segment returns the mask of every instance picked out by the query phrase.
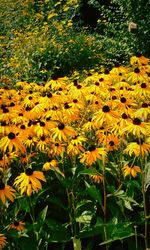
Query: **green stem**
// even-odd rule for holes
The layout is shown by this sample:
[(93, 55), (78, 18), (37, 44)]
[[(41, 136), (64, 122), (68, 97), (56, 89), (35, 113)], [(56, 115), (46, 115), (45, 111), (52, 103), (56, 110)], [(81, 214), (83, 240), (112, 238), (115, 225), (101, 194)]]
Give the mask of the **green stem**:
[(144, 213), (145, 227), (145, 233), (144, 231), (145, 239), (145, 249), (147, 249), (148, 245), (147, 240), (148, 242), (148, 228), (147, 215), (146, 200), (145, 184), (145, 173), (143, 173), (142, 176), (142, 191), (143, 199)]
[(135, 244), (136, 250), (138, 249), (138, 244), (137, 231), (137, 225), (134, 226), (135, 236)]
[[(104, 236), (106, 242), (107, 240), (107, 229), (106, 224), (107, 210), (107, 196), (106, 189), (105, 174), (105, 156), (103, 159), (103, 177), (104, 175), (103, 184), (103, 206), (104, 220)], [(106, 250), (108, 250), (108, 244), (106, 244)]]
[(73, 244), (74, 250), (81, 250), (82, 249), (81, 246), (81, 240), (76, 238), (77, 237), (73, 237)]

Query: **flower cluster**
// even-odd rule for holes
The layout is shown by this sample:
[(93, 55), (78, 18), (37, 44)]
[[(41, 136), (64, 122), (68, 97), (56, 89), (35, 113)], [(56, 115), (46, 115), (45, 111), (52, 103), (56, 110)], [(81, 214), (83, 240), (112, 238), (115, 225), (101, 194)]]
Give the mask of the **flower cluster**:
[[(116, 64), (112, 70), (105, 70), (98, 72), (86, 72), (82, 77), (75, 78), (74, 76), (51, 79), (44, 84), (39, 85), (33, 82), (29, 83), (22, 81), (18, 82), (13, 90), (9, 86), (0, 88), (0, 165), (1, 173), (0, 188), (0, 199), (3, 205), (6, 205), (9, 201), (13, 202), (15, 198), (18, 194), (30, 196), (42, 189), (41, 181), (46, 182), (43, 171), (55, 171), (64, 178), (65, 174), (62, 163), (66, 155), (87, 168), (95, 167), (99, 172), (99, 174), (90, 174), (91, 181), (99, 183), (104, 180), (103, 169), (98, 168), (98, 162), (105, 162), (108, 166), (110, 159), (116, 163), (112, 155), (118, 154), (128, 159), (128, 163), (124, 161), (119, 161), (119, 170), (117, 169), (123, 177), (129, 176), (134, 178), (141, 174), (143, 168), (140, 164), (138, 159), (147, 157), (150, 151), (150, 127), (149, 123), (150, 111), (150, 69), (149, 60), (143, 56), (131, 57), (131, 63), (130, 67), (124, 67)], [(41, 160), (40, 165), (36, 166), (37, 160), (40, 154), (44, 154), (45, 157)], [(14, 175), (13, 167), (17, 160), (20, 165)], [(2, 247), (6, 241), (5, 237), (1, 234), (0, 243)], [(9, 180), (6, 174), (13, 172), (13, 179)], [(19, 228), (23, 229), (23, 223)]]

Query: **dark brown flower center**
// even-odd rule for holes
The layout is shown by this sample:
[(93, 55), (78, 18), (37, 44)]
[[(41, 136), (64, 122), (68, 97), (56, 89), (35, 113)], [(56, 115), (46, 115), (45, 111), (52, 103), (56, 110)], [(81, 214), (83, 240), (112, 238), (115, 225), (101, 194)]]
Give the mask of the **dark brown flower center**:
[(15, 106), (15, 103), (11, 102), (10, 104), (10, 108), (11, 107)]
[(27, 168), (29, 169), (26, 169), (25, 173), (27, 176), (31, 176), (33, 174), (33, 170), (31, 168)]
[(91, 145), (91, 147), (90, 145), (88, 150), (91, 152), (95, 150), (96, 149), (95, 145)]
[(147, 108), (148, 106), (148, 104), (147, 103), (143, 103), (142, 106), (142, 108)]
[(120, 101), (122, 102), (120, 103), (126, 103), (126, 98), (125, 97), (121, 97)]
[(140, 125), (141, 124), (141, 120), (138, 118), (134, 118), (133, 120), (133, 124), (136, 125)]
[(141, 88), (146, 88), (147, 87), (146, 83), (142, 83), (141, 86)]
[(98, 86), (99, 86), (99, 82), (95, 82), (95, 85)]
[(18, 221), (14, 221), (13, 225), (14, 223), (14, 226), (18, 227), (16, 226), (19, 226), (19, 222)]
[(73, 102), (76, 103), (79, 101), (76, 99), (74, 99)]
[(107, 69), (105, 69), (104, 74), (109, 74), (109, 70)]
[(78, 85), (77, 80), (78, 79), (74, 79), (73, 81), (75, 87), (76, 86)]
[(116, 96), (112, 96), (112, 100), (116, 100), (118, 98)]
[(55, 146), (58, 147), (59, 145), (59, 143), (55, 143)]
[(110, 141), (109, 144), (111, 147), (115, 145), (114, 141)]
[(129, 117), (124, 113), (123, 112), (122, 117), (123, 119), (127, 119)]
[(21, 125), (20, 128), (20, 129), (24, 129), (22, 130), (26, 129), (25, 125)]
[(104, 107), (103, 105), (102, 111), (105, 113), (109, 112), (110, 110), (109, 106), (105, 105)]
[(58, 109), (57, 106), (53, 106), (52, 110), (57, 110)]
[(109, 144), (110, 146), (114, 146), (115, 142), (114, 144), (114, 141), (110, 141)]
[(48, 98), (52, 98), (53, 94), (52, 96), (52, 93), (48, 93), (47, 96)]
[(9, 109), (4, 107), (3, 109), (3, 113), (8, 113), (9, 111)]
[(46, 137), (45, 139), (45, 136), (41, 136), (41, 141), (45, 141)]
[(76, 89), (81, 89), (83, 87), (80, 85), (75, 86), (78, 88)]
[(45, 122), (42, 122), (41, 120), (40, 125), (42, 127), (46, 126), (45, 125)]
[(2, 121), (1, 124), (1, 126), (6, 126), (7, 125), (5, 121)]
[(26, 107), (25, 111), (26, 110), (27, 111), (31, 111), (31, 107)]
[(63, 123), (59, 123), (58, 125), (58, 129), (61, 130), (62, 130), (66, 127), (65, 126)]
[(0, 190), (4, 190), (5, 186), (6, 185), (2, 182), (0, 182)]
[(134, 71), (134, 73), (139, 73), (140, 71), (140, 69), (139, 68), (135, 68)]
[(11, 140), (15, 139), (16, 135), (12, 132), (11, 131), (8, 135), (8, 138)]
[(70, 107), (68, 103), (65, 103), (64, 106), (65, 109), (69, 109)]

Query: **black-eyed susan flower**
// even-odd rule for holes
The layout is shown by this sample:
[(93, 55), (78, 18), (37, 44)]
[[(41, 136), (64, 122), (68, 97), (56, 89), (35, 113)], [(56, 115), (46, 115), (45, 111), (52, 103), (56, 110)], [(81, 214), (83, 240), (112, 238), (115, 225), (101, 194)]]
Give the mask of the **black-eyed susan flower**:
[(128, 81), (135, 82), (143, 82), (148, 80), (148, 78), (146, 74), (145, 75), (145, 70), (141, 69), (140, 67), (136, 67), (133, 71), (128, 73)]
[(2, 137), (2, 139), (0, 141), (0, 150), (4, 152), (7, 152), (5, 151), (9, 150), (9, 152), (15, 151), (17, 152), (22, 151), (20, 152), (25, 153), (26, 151), (25, 147), (22, 142), (20, 138), (13, 132), (9, 132), (7, 136)]
[(48, 150), (49, 140), (49, 138), (43, 135), (43, 136), (40, 137), (36, 144), (36, 148), (41, 151), (43, 151)]
[(76, 132), (72, 127), (68, 126), (61, 122), (59, 122), (57, 126), (58, 127), (56, 127), (52, 129), (51, 128), (52, 135), (52, 139), (55, 140), (57, 139), (58, 140), (61, 142), (62, 141), (67, 141), (68, 137), (72, 136), (70, 137), (72, 137), (76, 136)]
[(144, 82), (135, 85), (134, 88), (134, 92), (135, 98), (139, 98), (144, 101), (147, 99), (149, 99), (150, 91), (150, 86), (149, 82), (145, 81), (142, 81)]
[(94, 130), (98, 127), (97, 126), (96, 122), (91, 119), (93, 118), (89, 118), (83, 125), (83, 127), (82, 125), (83, 131), (89, 132), (88, 131)]
[(147, 102), (143, 102), (141, 105), (141, 107), (135, 111), (134, 115), (142, 120), (146, 121), (148, 117), (148, 116), (150, 113), (150, 108)]
[(5, 234), (0, 234), (0, 249), (3, 249), (5, 246), (7, 242), (6, 239), (7, 238), (3, 235)]
[(119, 118), (117, 123), (110, 125), (110, 128), (111, 132), (112, 132), (116, 135), (123, 135), (125, 132), (123, 129), (127, 127), (127, 126), (131, 124), (131, 120), (129, 115), (127, 114), (129, 113), (125, 113), (125, 112), (121, 114)]
[(147, 135), (148, 131), (149, 133), (149, 128), (147, 124), (143, 122), (138, 118), (137, 117), (133, 119), (132, 122), (133, 123), (131, 123), (124, 128), (123, 127), (123, 131), (126, 131), (128, 133), (132, 133), (132, 134), (137, 136), (140, 137), (140, 135)]
[(138, 66), (147, 65), (149, 63), (149, 59), (140, 54), (133, 56), (130, 58), (130, 64), (134, 66)]
[(15, 197), (15, 193), (16, 191), (10, 186), (3, 183), (3, 181), (1, 181), (0, 184), (0, 200), (1, 200), (3, 204), (5, 204), (7, 199), (11, 201), (12, 202), (13, 202)]
[(79, 144), (80, 145), (74, 145), (76, 144), (69, 143), (69, 145), (67, 147), (67, 151), (68, 155), (72, 156), (79, 155), (79, 153), (84, 152), (84, 148)]
[(142, 172), (139, 166), (134, 166), (136, 165), (131, 166), (128, 164), (129, 165), (125, 165), (122, 169), (125, 177), (128, 175), (130, 175), (134, 177), (134, 179), (137, 175), (137, 173), (141, 173)]
[(127, 73), (127, 68), (123, 66), (118, 63), (116, 63), (110, 72), (110, 76), (111, 74), (113, 78), (114, 76), (115, 75), (120, 75), (121, 76)]
[(112, 151), (118, 149), (118, 147), (120, 143), (120, 141), (118, 137), (113, 134), (108, 134), (108, 136), (106, 138), (106, 147), (108, 151)]
[(44, 164), (42, 168), (44, 171), (47, 171), (54, 168), (58, 167), (58, 161), (54, 159), (53, 159), (49, 161), (48, 161), (45, 163)]
[(52, 155), (57, 156), (62, 155), (65, 151), (65, 144), (61, 143), (57, 141), (55, 142), (54, 140), (51, 145), (51, 146), (48, 151), (48, 155)]
[(108, 105), (104, 105), (99, 111), (94, 113), (93, 118), (92, 120), (99, 126), (101, 127), (103, 124), (104, 123), (115, 123), (117, 119), (117, 117), (118, 117), (116, 112), (112, 110), (111, 109)]
[(101, 174), (97, 174), (99, 175), (90, 175), (90, 177), (94, 183), (99, 183), (103, 182), (104, 178), (105, 177)]
[(9, 225), (8, 229), (16, 229), (18, 231), (23, 231), (25, 229), (25, 225), (24, 227), (25, 223), (24, 222), (15, 220), (14, 222)]
[(44, 136), (48, 135), (49, 133), (49, 127), (47, 123), (48, 122), (43, 121), (39, 121), (41, 122), (38, 122), (34, 128), (34, 131), (37, 136), (37, 137)]
[(16, 178), (14, 182), (14, 185), (18, 188), (21, 193), (21, 195), (25, 193), (30, 197), (33, 191), (38, 192), (39, 189), (42, 189), (42, 186), (40, 181), (42, 181), (46, 182), (46, 180), (44, 174), (40, 171), (34, 171), (30, 168), (29, 168), (23, 173), (22, 173), (17, 177)]
[(35, 146), (36, 146), (37, 142), (38, 142), (38, 138), (36, 136), (30, 135), (26, 138), (25, 137), (24, 144), (26, 148), (31, 148)]
[(123, 151), (130, 156), (134, 155), (138, 157), (139, 156), (144, 157), (144, 156), (149, 154), (150, 150), (150, 144), (145, 142), (142, 139), (141, 141), (133, 142), (128, 143), (128, 144), (125, 150)]
[(96, 162), (97, 159), (102, 159), (102, 156), (106, 156), (107, 154), (105, 148), (96, 148), (95, 145), (91, 145), (91, 147), (90, 145), (88, 151), (86, 151), (82, 154), (80, 158), (81, 158), (80, 161), (82, 163), (86, 163), (87, 165), (91, 165)]

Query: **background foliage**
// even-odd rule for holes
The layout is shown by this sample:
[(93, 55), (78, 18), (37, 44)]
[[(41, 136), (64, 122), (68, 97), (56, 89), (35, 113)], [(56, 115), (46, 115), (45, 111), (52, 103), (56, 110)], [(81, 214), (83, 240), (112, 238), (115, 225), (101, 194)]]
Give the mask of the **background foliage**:
[[(17, 77), (26, 80), (35, 80), (39, 81), (46, 80), (51, 76), (63, 76), (66, 74), (70, 74), (75, 71), (80, 71), (84, 69), (90, 69), (100, 64), (106, 67), (110, 67), (118, 62), (126, 64), (132, 54), (140, 53), (149, 56), (149, 45), (150, 5), (148, 1), (141, 0), (137, 1), (119, 1), (115, 0), (103, 1), (77, 1), (35, 1), (29, 0), (23, 1), (19, 0), (11, 1), (2, 0), (0, 4), (1, 10), (0, 16), (1, 24), (0, 28), (1, 32), (1, 75), (11, 75), (11, 79), (17, 79)], [(131, 21), (136, 23), (138, 28), (132, 32), (128, 32), (128, 25)]]
[[(130, 56), (142, 54), (150, 58), (150, 36), (149, 32), (150, 22), (150, 2), (143, 0), (120, 0), (92, 0), (88, 1), (82, 0), (62, 0), (58, 1), (44, 0), (0, 0), (0, 43), (1, 47), (0, 56), (0, 82), (2, 91), (7, 90), (13, 86), (25, 96), (34, 98), (33, 89), (40, 92), (40, 98), (48, 97), (51, 90), (55, 96), (63, 94), (65, 84), (61, 78), (60, 88), (55, 90), (50, 88), (49, 82), (52, 78), (56, 83), (58, 78), (68, 76), (67, 81), (71, 86), (82, 87), (82, 81), (87, 80), (86, 84), (92, 83), (95, 89), (98, 80), (97, 74), (101, 74), (107, 78), (107, 74), (115, 64), (118, 77), (126, 70), (122, 66), (127, 66), (129, 73), (134, 74), (135, 64), (128, 68)], [(142, 177), (139, 173), (135, 179), (131, 177), (124, 178), (122, 171), (118, 166), (124, 162), (132, 161), (133, 157), (123, 154), (123, 162), (121, 162), (122, 152), (118, 150), (115, 155), (109, 154), (105, 172), (102, 161), (96, 162), (96, 168), (86, 169), (77, 158), (70, 157), (66, 154), (63, 160), (59, 158), (59, 168), (65, 172), (65, 179), (60, 171), (51, 171), (51, 174), (45, 173), (47, 183), (43, 183), (43, 189), (31, 197), (16, 197), (15, 202), (5, 207), (0, 207), (0, 227), (1, 231), (4, 225), (9, 225), (12, 221), (24, 219), (26, 223), (25, 231), (21, 232), (12, 229), (7, 231), (7, 227), (3, 229), (7, 232), (7, 240), (10, 245), (6, 245), (6, 249), (49, 249), (62, 250), (73, 249), (72, 239), (77, 246), (76, 250), (80, 249), (80, 238), (83, 250), (109, 249), (134, 249), (139, 250), (144, 249), (145, 223), (149, 223), (149, 217), (145, 218), (143, 199), (149, 204), (149, 198), (142, 189)], [(36, 156), (31, 157), (32, 167), (36, 170), (41, 169), (43, 164), (50, 159), (43, 151)], [(20, 173), (20, 161), (17, 157), (10, 164), (13, 170), (6, 175), (11, 185), (16, 172)], [(101, 183), (95, 183), (88, 176), (103, 172), (107, 180), (106, 187)], [(146, 186), (148, 191), (150, 178), (149, 165), (143, 165), (139, 158), (134, 162), (146, 169)], [(8, 102), (8, 108), (11, 108), (11, 95), (15, 97), (12, 91), (10, 97), (4, 94), (4, 101)], [(137, 29), (129, 32), (128, 26), (131, 21), (137, 24)], [(84, 131), (90, 142), (95, 139), (93, 132), (88, 133)], [(86, 108), (92, 100), (87, 100), (95, 92), (91, 89), (87, 98)], [(105, 194), (107, 198), (107, 212), (103, 207)], [(149, 68), (146, 64), (143, 75), (148, 76)], [(1, 112), (5, 114), (7, 103), (1, 106)], [(90, 117), (83, 116), (83, 120), (90, 123)], [(141, 101), (137, 100), (139, 109), (143, 100), (142, 96)], [(132, 141), (133, 134), (131, 138), (127, 138), (128, 142)], [(122, 65), (120, 71), (117, 71), (119, 65)], [(107, 237), (104, 233), (107, 226)], [(145, 95), (147, 99), (149, 88)], [(1, 127), (6, 126), (1, 121)], [(64, 107), (68, 107), (63, 100)], [(134, 244), (138, 238), (138, 245)], [(132, 85), (134, 81), (129, 81), (132, 87)], [(33, 105), (38, 105), (38, 100)], [(85, 144), (86, 150), (89, 145)], [(120, 98), (120, 91), (117, 97)], [(20, 81), (20, 85), (15, 84)], [(30, 243), (32, 238), (32, 246)]]

